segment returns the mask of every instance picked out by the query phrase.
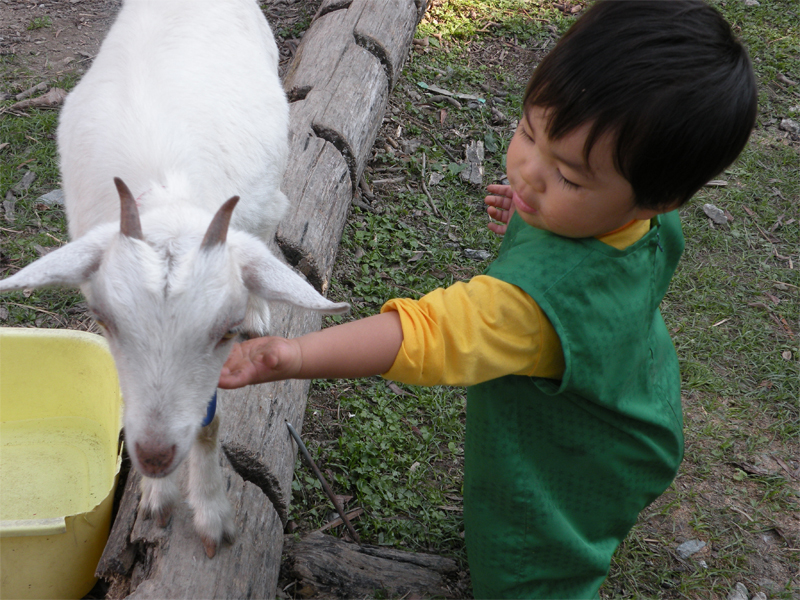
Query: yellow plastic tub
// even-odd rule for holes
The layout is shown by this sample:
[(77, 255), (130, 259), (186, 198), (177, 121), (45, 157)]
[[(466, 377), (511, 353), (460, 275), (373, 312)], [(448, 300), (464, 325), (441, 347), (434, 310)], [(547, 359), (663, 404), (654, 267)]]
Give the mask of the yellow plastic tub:
[(120, 466), (121, 396), (114, 362), (103, 337), (90, 333), (60, 330), (0, 328), (0, 598), (82, 598), (96, 583), (94, 572), (108, 538), (114, 493)]

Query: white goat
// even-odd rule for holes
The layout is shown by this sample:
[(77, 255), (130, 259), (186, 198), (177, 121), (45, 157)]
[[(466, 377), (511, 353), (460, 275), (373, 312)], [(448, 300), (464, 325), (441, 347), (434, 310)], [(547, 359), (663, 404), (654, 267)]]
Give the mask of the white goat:
[(280, 188), (287, 155), (288, 104), (277, 73), (278, 51), (270, 29), (255, 0), (126, 0), (91, 69), (69, 96), (61, 114), (58, 139), (71, 242), (0, 282), (0, 291), (51, 286), (80, 286), (96, 319), (105, 332), (117, 366), (125, 404), (126, 445), (134, 465), (144, 477), (140, 510), (166, 524), (171, 508), (181, 497), (174, 469), (189, 456), (188, 499), (208, 557), (213, 557), (220, 542), (234, 535), (233, 511), (226, 497), (218, 457), (218, 418), (201, 427), (221, 369), (237, 332), (267, 333), (269, 317), (266, 301), (281, 301), (323, 312), (340, 313), (348, 306), (328, 301), (270, 253), (264, 242), (272, 237), (288, 203)]

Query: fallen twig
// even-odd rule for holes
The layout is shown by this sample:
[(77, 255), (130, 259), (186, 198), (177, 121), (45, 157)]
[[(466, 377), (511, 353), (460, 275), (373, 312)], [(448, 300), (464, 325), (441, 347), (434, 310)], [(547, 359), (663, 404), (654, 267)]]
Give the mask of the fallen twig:
[[(343, 520), (339, 517), (323, 526), (314, 532), (322, 532), (327, 530), (331, 528), (337, 527), (343, 524)], [(363, 514), (364, 510), (363, 508), (357, 508), (350, 511), (346, 515), (349, 519), (353, 520)]]
[(325, 492), (331, 500), (354, 541), (360, 545), (360, 538), (347, 517), (341, 503), (333, 492), (323, 475), (311, 457), (304, 443), (295, 429), (287, 419), (286, 424), (299, 449), (319, 480)]
[(430, 202), (430, 206), (437, 216), (441, 216), (441, 215), (425, 183), (425, 175), (426, 157), (426, 153), (423, 151), (422, 173), (421, 180), (421, 185), (423, 190)]
[(15, 99), (19, 101), (29, 97), (38, 92), (42, 92), (47, 90), (49, 86), (46, 82), (42, 82), (16, 95)]

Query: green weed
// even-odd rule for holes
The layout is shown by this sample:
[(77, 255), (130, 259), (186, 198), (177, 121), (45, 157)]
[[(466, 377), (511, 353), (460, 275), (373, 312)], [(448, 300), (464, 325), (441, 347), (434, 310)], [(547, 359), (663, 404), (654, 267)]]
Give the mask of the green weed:
[(40, 29), (44, 28), (48, 28), (52, 26), (52, 21), (50, 17), (46, 16), (36, 17), (31, 20), (26, 27), (27, 30), (31, 31)]

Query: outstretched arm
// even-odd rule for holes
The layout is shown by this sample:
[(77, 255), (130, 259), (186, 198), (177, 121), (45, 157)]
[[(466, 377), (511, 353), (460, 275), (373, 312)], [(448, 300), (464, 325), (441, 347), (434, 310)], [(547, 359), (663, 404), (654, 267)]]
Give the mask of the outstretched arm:
[(512, 191), (509, 185), (493, 185), (486, 186), (490, 195), (485, 196), (485, 202), (488, 206), (487, 210), (489, 217), (500, 223), (491, 222), (488, 226), (489, 229), (499, 235), (504, 235), (506, 231), (508, 223), (514, 211), (514, 206), (512, 202)]
[(403, 341), (403, 333), (398, 314), (393, 311), (328, 328), (293, 339), (273, 337), (256, 338), (234, 346), (222, 370), (218, 386), (227, 390), (252, 384), (287, 379), (338, 378), (355, 378), (381, 374), (390, 370)]

